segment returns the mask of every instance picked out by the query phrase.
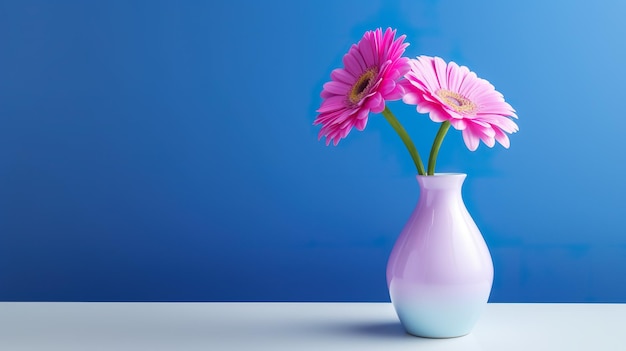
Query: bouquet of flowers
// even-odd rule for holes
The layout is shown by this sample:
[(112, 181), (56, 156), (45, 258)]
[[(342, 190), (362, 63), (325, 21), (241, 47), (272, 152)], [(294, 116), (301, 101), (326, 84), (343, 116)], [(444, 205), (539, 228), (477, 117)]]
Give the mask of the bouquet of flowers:
[[(331, 71), (331, 81), (324, 84), (321, 94), (322, 102), (313, 125), (322, 125), (318, 138), (325, 137), (328, 146), (331, 142), (335, 145), (349, 134), (353, 127), (360, 131), (365, 130), (370, 112), (382, 114), (401, 138), (412, 158), (419, 175), (434, 175), (437, 156), (443, 140), (450, 126), (461, 131), (465, 145), (474, 152), (481, 141), (490, 148), (497, 142), (507, 149), (510, 145), (508, 134), (516, 132), (520, 129), (511, 118), (517, 118), (514, 110), (487, 80), (480, 78), (466, 67), (437, 57), (421, 56), (414, 58), (403, 57), (407, 44), (405, 34), (396, 38), (396, 30), (379, 28), (372, 31), (367, 31), (357, 44), (353, 44), (343, 58), (344, 67)], [(405, 104), (415, 105), (418, 113), (429, 114), (431, 120), (441, 124), (430, 151), (427, 170), (425, 169), (419, 154), (409, 135), (388, 107), (387, 101), (402, 100)]]

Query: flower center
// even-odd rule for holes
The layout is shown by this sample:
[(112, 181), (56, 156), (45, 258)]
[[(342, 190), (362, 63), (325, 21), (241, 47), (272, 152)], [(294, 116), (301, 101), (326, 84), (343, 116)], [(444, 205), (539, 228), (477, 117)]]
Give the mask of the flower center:
[(451, 108), (456, 111), (460, 113), (471, 114), (475, 112), (477, 108), (476, 104), (462, 95), (455, 92), (449, 91), (444, 89), (440, 89), (436, 94)]
[(369, 89), (374, 81), (376, 76), (378, 72), (376, 67), (372, 67), (367, 70), (361, 75), (357, 81), (353, 86), (350, 92), (349, 97), (350, 102), (355, 104), (359, 102), (367, 93), (371, 89)]

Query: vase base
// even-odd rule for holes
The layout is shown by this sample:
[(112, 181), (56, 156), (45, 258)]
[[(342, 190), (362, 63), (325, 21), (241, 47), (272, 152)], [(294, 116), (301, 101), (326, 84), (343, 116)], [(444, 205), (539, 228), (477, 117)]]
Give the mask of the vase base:
[(465, 333), (457, 335), (426, 335), (422, 333), (413, 333), (407, 330), (405, 330), (408, 335), (415, 337), (423, 338), (428, 339), (451, 339), (463, 337), (468, 335), (471, 333)]

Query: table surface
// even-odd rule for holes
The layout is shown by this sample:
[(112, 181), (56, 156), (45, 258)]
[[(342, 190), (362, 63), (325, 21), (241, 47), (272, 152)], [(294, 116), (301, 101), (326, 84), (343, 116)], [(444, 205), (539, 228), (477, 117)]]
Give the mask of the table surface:
[(390, 303), (160, 303), (0, 302), (0, 350), (65, 350), (131, 350), (135, 351), (152, 350), (228, 350), (386, 350), (484, 350), (534, 350), (626, 350), (626, 304), (488, 304), (484, 313), (472, 332), (464, 337), (445, 339), (428, 339), (411, 336), (404, 332)]

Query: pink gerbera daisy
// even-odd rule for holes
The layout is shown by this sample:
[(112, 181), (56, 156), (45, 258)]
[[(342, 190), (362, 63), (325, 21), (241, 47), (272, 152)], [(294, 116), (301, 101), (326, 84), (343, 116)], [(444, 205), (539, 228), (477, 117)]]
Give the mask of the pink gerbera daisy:
[(417, 105), (418, 113), (429, 113), (431, 119), (436, 122), (443, 122), (448, 121), (456, 130), (461, 130), (465, 144), (472, 151), (476, 150), (481, 139), (488, 147), (493, 147), (496, 140), (507, 149), (511, 144), (506, 133), (514, 133), (520, 129), (509, 117), (517, 118), (515, 111), (504, 99), (502, 95), (486, 80), (479, 78), (465, 66), (459, 66), (453, 62), (447, 63), (439, 57), (420, 56), (416, 59), (410, 59), (411, 70), (405, 75), (406, 80), (401, 83), (405, 91), (403, 101), (408, 104)]
[(373, 31), (366, 32), (363, 37), (357, 44), (353, 44), (348, 53), (344, 55), (343, 60), (344, 68), (335, 69), (331, 73), (331, 81), (324, 84), (321, 94), (323, 101), (318, 111), (319, 115), (314, 121), (314, 125), (322, 124), (319, 136), (320, 140), (324, 135), (328, 146), (332, 140), (336, 146), (341, 138), (345, 138), (354, 126), (361, 131), (366, 127), (369, 112), (379, 113), (384, 110), (386, 101), (399, 100), (403, 94), (403, 88), (397, 83), (409, 69), (409, 59), (402, 56), (409, 43), (404, 43), (405, 35), (395, 38), (396, 31), (389, 28), (384, 32), (380, 28)]

